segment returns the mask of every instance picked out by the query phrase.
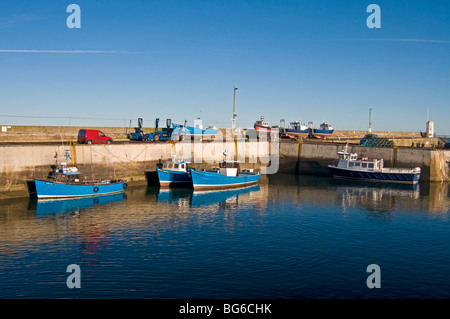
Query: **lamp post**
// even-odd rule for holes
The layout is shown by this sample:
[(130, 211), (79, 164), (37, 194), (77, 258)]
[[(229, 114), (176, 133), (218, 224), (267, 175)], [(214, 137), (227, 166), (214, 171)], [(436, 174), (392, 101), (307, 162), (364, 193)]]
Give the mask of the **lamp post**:
[(237, 117), (235, 110), (236, 93), (237, 88), (234, 85), (234, 93), (233, 106), (233, 110), (232, 127), (232, 135), (233, 137), (235, 133), (236, 123), (236, 115)]

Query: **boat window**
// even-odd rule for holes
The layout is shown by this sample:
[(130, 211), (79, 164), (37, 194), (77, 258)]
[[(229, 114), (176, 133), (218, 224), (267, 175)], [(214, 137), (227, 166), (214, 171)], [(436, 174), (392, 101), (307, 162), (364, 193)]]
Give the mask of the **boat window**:
[(362, 163), (362, 168), (367, 168), (367, 163)]
[(355, 162), (355, 167), (360, 167), (361, 163), (357, 162)]
[(174, 164), (174, 168), (179, 168), (179, 164)]
[(184, 169), (185, 168), (185, 164), (181, 164), (181, 168)]
[(354, 165), (354, 162), (350, 162), (349, 165), (351, 167), (355, 166)]
[(369, 163), (369, 168), (374, 168), (374, 163)]

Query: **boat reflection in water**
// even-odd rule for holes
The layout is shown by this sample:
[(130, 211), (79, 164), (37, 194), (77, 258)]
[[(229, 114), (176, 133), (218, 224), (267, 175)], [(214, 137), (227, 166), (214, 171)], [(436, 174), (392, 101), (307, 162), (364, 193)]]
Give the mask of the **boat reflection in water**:
[(223, 206), (232, 203), (237, 204), (240, 196), (260, 191), (260, 185), (254, 185), (245, 187), (228, 189), (216, 190), (200, 191), (189, 188), (159, 189), (157, 196), (157, 201), (163, 203), (168, 203), (175, 204), (179, 207), (201, 207), (214, 205), (217, 206)]
[(79, 198), (63, 199), (30, 199), (30, 205), (33, 209), (34, 204), (36, 211), (36, 217), (43, 216), (52, 214), (71, 213), (78, 212), (83, 209), (98, 205), (103, 205), (123, 201), (127, 198), (125, 193), (114, 193), (116, 194), (105, 195), (93, 197), (83, 197)]
[(416, 202), (420, 197), (420, 188), (419, 184), (406, 184), (375, 182), (354, 181), (346, 180), (335, 180), (329, 184), (336, 187), (336, 204), (338, 204), (343, 208), (345, 213), (347, 208), (354, 207), (363, 207), (371, 212), (391, 212), (403, 207), (404, 208), (408, 207), (410, 202)]
[(235, 204), (237, 205), (240, 196), (254, 192), (260, 191), (260, 185), (254, 185), (252, 186), (245, 187), (234, 189), (221, 190), (201, 191), (194, 191), (191, 202), (191, 207), (196, 207), (213, 205), (217, 205), (217, 204), (226, 206)]
[[(437, 189), (438, 187), (432, 184), (421, 183), (411, 184), (378, 182), (374, 181), (364, 181), (340, 179), (334, 179), (330, 177), (320, 177), (300, 175), (279, 174), (269, 177), (269, 185), (278, 190), (275, 194), (273, 191), (270, 195), (272, 201), (279, 202), (290, 201), (300, 205), (326, 206), (329, 207), (342, 207), (344, 212), (353, 207), (365, 209), (371, 212), (411, 211), (446, 211), (450, 206), (450, 202), (448, 197), (439, 195), (443, 193)], [(440, 200), (436, 200), (437, 196)]]

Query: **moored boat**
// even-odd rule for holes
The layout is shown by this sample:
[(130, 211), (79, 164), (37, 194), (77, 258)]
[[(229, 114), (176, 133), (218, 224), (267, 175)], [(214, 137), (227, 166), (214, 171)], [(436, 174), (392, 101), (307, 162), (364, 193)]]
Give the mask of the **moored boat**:
[(339, 161), (337, 165), (328, 165), (328, 167), (335, 178), (345, 178), (361, 180), (365, 180), (383, 182), (408, 183), (416, 183), (420, 180), (421, 169), (420, 167), (410, 168), (384, 168), (384, 163), (383, 159), (370, 159), (365, 157), (358, 160), (356, 153), (351, 153), (347, 152), (348, 146), (347, 144), (346, 148), (338, 153), (339, 157)]
[(224, 161), (220, 162), (218, 170), (208, 171), (202, 171), (191, 168), (191, 177), (194, 190), (199, 189), (227, 188), (232, 187), (238, 187), (253, 184), (258, 182), (261, 175), (252, 172), (248, 170), (244, 171), (240, 171), (240, 165), (239, 161), (230, 161), (225, 159)]
[(159, 185), (163, 187), (172, 186), (188, 186), (192, 184), (191, 175), (189, 168), (189, 162), (179, 161), (172, 159), (171, 161), (167, 161), (163, 163), (162, 167), (157, 167), (157, 172), (159, 181)]
[(329, 123), (325, 122), (323, 123), (321, 123), (319, 129), (312, 129), (312, 135), (317, 138), (320, 139), (325, 139), (331, 137), (334, 131), (334, 129)]
[(81, 179), (81, 174), (76, 167), (70, 167), (65, 163), (61, 163), (61, 168), (57, 169), (53, 165), (54, 169), (48, 175), (47, 179), (34, 179), (34, 194), (30, 192), (30, 195), (34, 195), (38, 198), (56, 198), (75, 197), (96, 196), (123, 192), (127, 185), (126, 180), (105, 180), (107, 179), (89, 181)]

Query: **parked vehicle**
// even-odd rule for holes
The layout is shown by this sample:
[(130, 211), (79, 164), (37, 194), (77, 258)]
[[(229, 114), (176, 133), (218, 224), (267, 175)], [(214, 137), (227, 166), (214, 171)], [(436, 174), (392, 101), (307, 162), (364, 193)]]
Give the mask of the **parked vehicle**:
[(450, 149), (450, 140), (447, 140), (444, 145), (444, 147), (448, 149), (449, 147)]
[(105, 135), (102, 131), (98, 130), (88, 129), (80, 129), (78, 133), (78, 143), (83, 144), (104, 143), (111, 144), (113, 140), (111, 137)]
[(154, 133), (144, 133), (142, 129), (143, 125), (143, 119), (139, 117), (138, 122), (138, 127), (135, 127), (135, 133), (130, 133), (126, 136), (132, 141), (167, 141), (172, 139), (172, 134), (174, 129), (171, 127), (171, 119), (166, 119), (166, 128), (159, 128), (159, 118), (156, 118), (155, 123), (155, 129)]

